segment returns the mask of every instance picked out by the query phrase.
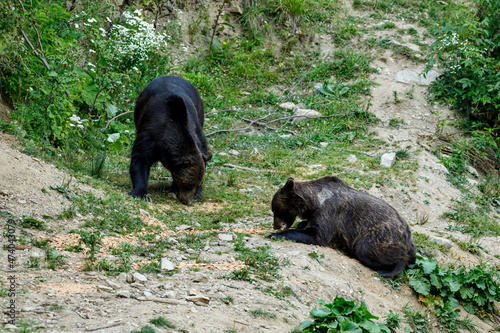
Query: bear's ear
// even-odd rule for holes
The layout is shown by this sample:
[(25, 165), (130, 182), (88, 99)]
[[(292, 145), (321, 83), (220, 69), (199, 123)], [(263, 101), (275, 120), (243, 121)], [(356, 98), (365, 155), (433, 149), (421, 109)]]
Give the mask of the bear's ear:
[(202, 154), (203, 160), (206, 162), (210, 161), (212, 158), (212, 153), (208, 152), (206, 154)]
[(172, 120), (181, 125), (183, 125), (187, 126), (188, 120), (187, 115), (187, 111), (186, 106), (183, 99), (179, 96), (173, 95), (168, 98), (167, 102), (167, 106), (169, 109), (169, 113)]
[(291, 191), (294, 187), (295, 183), (293, 178), (291, 177), (290, 177), (285, 184), (283, 188), (286, 191)]

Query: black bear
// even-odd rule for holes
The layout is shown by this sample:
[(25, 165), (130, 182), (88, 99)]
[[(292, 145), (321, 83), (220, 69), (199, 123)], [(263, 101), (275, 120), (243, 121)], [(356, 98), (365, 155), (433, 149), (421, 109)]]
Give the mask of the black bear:
[[(407, 265), (415, 262), (416, 249), (409, 226), (394, 208), (382, 200), (363, 192), (358, 191), (346, 185), (343, 181), (336, 177), (324, 177), (316, 180), (306, 181), (295, 181), (290, 177), (285, 185), (277, 191), (272, 200), (272, 209), (274, 216), (274, 229), (285, 229), (281, 232), (268, 234), (270, 237), (287, 239), (302, 243), (324, 246), (331, 243), (340, 248), (345, 248), (348, 253), (365, 265), (377, 271), (380, 275), (390, 277), (399, 274)], [(293, 224), (296, 217), (304, 219), (295, 229), (289, 229)]]
[(164, 76), (151, 81), (137, 98), (134, 113), (134, 119), (137, 132), (131, 155), (130, 173), (133, 189), (129, 194), (134, 197), (146, 199), (148, 192), (148, 181), (150, 166), (159, 161), (171, 172), (173, 179), (173, 186), (179, 193), (179, 199), (183, 204), (191, 205), (195, 197), (201, 196), (203, 179), (207, 162), (213, 157), (208, 151), (207, 144), (203, 133), (204, 115), (203, 103), (197, 89), (188, 81), (179, 77), (171, 76)]

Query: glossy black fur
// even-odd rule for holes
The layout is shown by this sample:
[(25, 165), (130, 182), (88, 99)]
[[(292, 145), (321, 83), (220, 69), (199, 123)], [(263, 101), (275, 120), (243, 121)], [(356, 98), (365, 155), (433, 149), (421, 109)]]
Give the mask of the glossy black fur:
[[(343, 181), (336, 177), (324, 177), (316, 180), (306, 181), (294, 181), (291, 177), (283, 187), (278, 190), (272, 201), (272, 208), (274, 216), (274, 229), (280, 229), (284, 227), (285, 231), (270, 234), (271, 237), (282, 238), (302, 243), (325, 246), (331, 243), (338, 247), (345, 248), (348, 253), (365, 265), (377, 271), (384, 276), (394, 276), (400, 273), (406, 265), (414, 263), (416, 250), (409, 226), (394, 208), (384, 201), (363, 192), (358, 191), (346, 185)], [(289, 229), (293, 224), (297, 216), (304, 220), (294, 229)]]
[(195, 196), (201, 196), (202, 188), (202, 181), (205, 173), (206, 163), (212, 156), (208, 151), (207, 144), (203, 133), (204, 115), (204, 108), (200, 95), (194, 86), (184, 79), (172, 76), (164, 76), (154, 80), (146, 86), (137, 99), (134, 113), (134, 117), (137, 133), (131, 156), (130, 173), (133, 189), (129, 194), (134, 197), (146, 198), (148, 191), (148, 179), (151, 166), (159, 161), (171, 172), (173, 179), (173, 187), (179, 191), (179, 199), (183, 204), (191, 205)]

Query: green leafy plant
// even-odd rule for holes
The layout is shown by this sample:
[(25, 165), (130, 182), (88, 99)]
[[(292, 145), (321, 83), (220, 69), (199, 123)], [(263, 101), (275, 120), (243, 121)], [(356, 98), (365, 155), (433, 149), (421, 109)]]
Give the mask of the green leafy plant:
[(228, 276), (228, 278), (240, 280), (252, 281), (255, 276), (265, 281), (270, 281), (279, 277), (278, 271), (279, 267), (279, 263), (277, 259), (271, 251), (269, 246), (265, 246), (257, 247), (256, 251), (246, 247), (243, 240), (243, 235), (238, 234), (235, 243), (235, 252), (238, 252), (237, 260), (242, 260), (248, 267), (233, 271)]
[(479, 131), (490, 136), (488, 149), (498, 150), (497, 144), (499, 132), (500, 94), (500, 86), (498, 82), (498, 64), (500, 57), (500, 45), (498, 15), (500, 8), (500, 0), (475, 0), (471, 10), (461, 11), (459, 15), (447, 18), (434, 32), (437, 39), (432, 48), (427, 67), (427, 72), (439, 60), (445, 71), (432, 86), (432, 91), (436, 97), (449, 103), (464, 116), (463, 128), (468, 131)]
[(55, 248), (51, 247), (47, 247), (45, 251), (45, 258), (47, 265), (48, 268), (54, 270), (58, 269), (61, 266), (65, 265), (66, 261), (65, 256), (61, 255)]
[(154, 318), (149, 321), (152, 324), (157, 327), (170, 328), (174, 329), (175, 327), (176, 326), (163, 317), (159, 316), (161, 317)]
[(304, 321), (299, 326), (305, 332), (333, 332), (365, 332), (369, 333), (378, 332), (390, 333), (390, 329), (383, 324), (373, 321), (373, 319), (378, 319), (378, 317), (372, 315), (368, 310), (364, 302), (359, 305), (352, 301), (348, 301), (338, 295), (332, 303), (327, 303), (320, 299), (316, 303), (324, 306), (320, 308), (314, 308), (310, 314), (314, 321)]
[(492, 313), (495, 308), (494, 303), (500, 301), (500, 286), (498, 270), (494, 267), (483, 264), (477, 266), (473, 266), (468, 269), (463, 265), (457, 268), (452, 266), (441, 269), (434, 258), (424, 258), (417, 254), (417, 260), (415, 264), (410, 266), (407, 272), (409, 276), (409, 284), (411, 288), (424, 297), (431, 296), (439, 296), (442, 300), (441, 308), (446, 307), (450, 307), (456, 308), (460, 302), (466, 311), (473, 314), (478, 311), (483, 312)]
[(79, 233), (80, 237), (81, 235), (80, 242), (81, 243), (83, 243), (89, 250), (89, 259), (91, 262), (95, 262), (95, 255), (100, 252), (100, 247), (103, 245), (102, 240), (102, 236), (100, 232), (101, 231), (88, 232), (82, 229)]

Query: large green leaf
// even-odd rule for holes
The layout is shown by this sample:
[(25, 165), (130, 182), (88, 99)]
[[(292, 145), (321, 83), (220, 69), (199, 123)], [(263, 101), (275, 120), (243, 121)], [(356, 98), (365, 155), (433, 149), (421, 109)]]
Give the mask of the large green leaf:
[(409, 280), (409, 284), (411, 288), (415, 290), (416, 292), (425, 296), (429, 295), (430, 289), (430, 283), (424, 279), (420, 279), (410, 278)]
[(344, 332), (361, 333), (363, 332), (359, 325), (349, 320), (345, 320), (345, 321), (341, 323), (340, 328), (340, 332)]
[(332, 313), (330, 309), (324, 307), (322, 308), (315, 308), (311, 310), (310, 316), (313, 318), (324, 318), (328, 316)]

